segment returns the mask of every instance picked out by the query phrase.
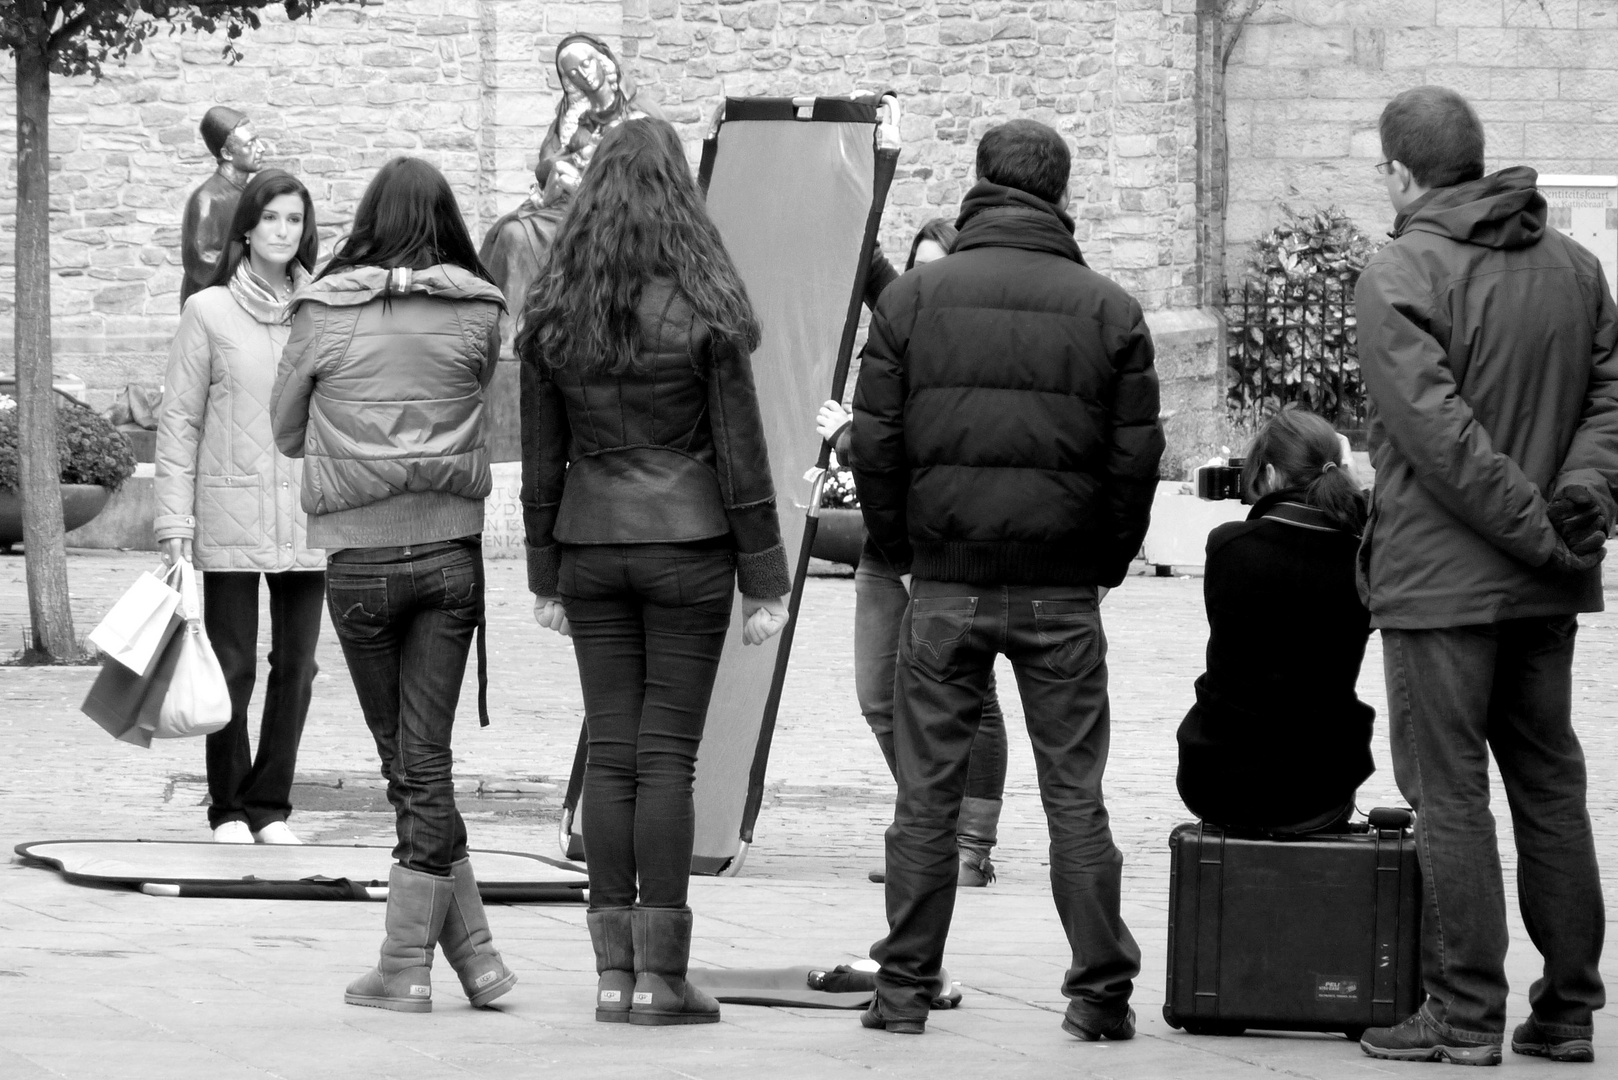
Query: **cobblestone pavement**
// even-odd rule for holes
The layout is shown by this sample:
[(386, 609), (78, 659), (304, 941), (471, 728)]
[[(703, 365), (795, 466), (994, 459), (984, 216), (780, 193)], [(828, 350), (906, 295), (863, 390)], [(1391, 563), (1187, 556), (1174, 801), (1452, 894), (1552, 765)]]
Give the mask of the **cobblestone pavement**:
[[(1044, 829), (1019, 702), (1005, 696), (1012, 746), (996, 886), (961, 893), (948, 963), (968, 995), (963, 1009), (934, 1016), (926, 1039), (903, 1039), (860, 1031), (852, 1014), (728, 1006), (718, 1028), (650, 1032), (590, 1022), (591, 957), (578, 906), (493, 908), (494, 930), (522, 982), (496, 1012), (467, 1011), (442, 968), (434, 1014), (409, 1017), (343, 1007), (339, 989), (375, 955), (381, 909), (367, 904), (167, 900), (70, 886), (40, 869), (0, 866), (0, 1075), (8, 1078), (108, 1075), (183, 1077), (499, 1075), (553, 1065), (601, 1076), (928, 1075), (980, 1072), (1004, 1075), (1355, 1077), (1417, 1068), (1373, 1062), (1339, 1037), (1193, 1038), (1162, 1022), (1168, 831), (1187, 816), (1174, 791), (1174, 729), (1189, 703), (1206, 636), (1199, 579), (1134, 576), (1105, 601), (1115, 725), (1107, 794), (1116, 838), (1125, 855), (1125, 912), (1146, 955), (1135, 996), (1142, 1036), (1131, 1044), (1080, 1045), (1057, 1028), (1064, 943), (1048, 895)], [(881, 892), (864, 875), (881, 862), (881, 832), (891, 815), (891, 781), (857, 711), (852, 685), (852, 578), (833, 575), (810, 579), (771, 760), (769, 792), (742, 878), (696, 882), (696, 963), (717, 966), (834, 963), (859, 957), (883, 929)], [(0, 753), (10, 764), (0, 792), (0, 843), (67, 837), (206, 838), (202, 749), (196, 742), (158, 743), (149, 752), (113, 742), (78, 711), (92, 668), (0, 668)], [(519, 562), (489, 562), (491, 728), (476, 728), (469, 684), (456, 750), (457, 784), (475, 846), (555, 854), (556, 819), (583, 707), (569, 643), (534, 626)], [(330, 628), (321, 641), (315, 701), (301, 752), (294, 827), (308, 842), (392, 843), (373, 752)], [(1618, 615), (1582, 619), (1575, 705), (1590, 767), (1591, 806), (1610, 897), (1618, 864)], [(69, 560), (77, 621), (83, 634), (153, 556), (83, 551)], [(27, 621), (21, 557), (0, 558), (0, 649), (14, 648)], [(1537, 959), (1513, 910), (1511, 1016), (1522, 1018)], [(1360, 807), (1398, 804), (1380, 723), (1376, 773), (1361, 790)], [(1360, 686), (1365, 699), (1384, 712), (1380, 647), (1373, 639)], [(1598, 1055), (1618, 1061), (1618, 1032), (1609, 1009), (1598, 1023)], [(1506, 1054), (1508, 1071), (1537, 1064)]]

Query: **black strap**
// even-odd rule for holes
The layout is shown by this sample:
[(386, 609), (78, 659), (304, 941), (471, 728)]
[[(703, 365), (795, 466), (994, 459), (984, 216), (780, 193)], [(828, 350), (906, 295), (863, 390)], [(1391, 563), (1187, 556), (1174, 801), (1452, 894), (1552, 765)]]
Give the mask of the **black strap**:
[(476, 562), (476, 585), (480, 602), (476, 639), (478, 674), (478, 703), (480, 727), (487, 727), (490, 723), (487, 700), (488, 689), (487, 652), (486, 646), (487, 614), (486, 577), (480, 535), (475, 546)]

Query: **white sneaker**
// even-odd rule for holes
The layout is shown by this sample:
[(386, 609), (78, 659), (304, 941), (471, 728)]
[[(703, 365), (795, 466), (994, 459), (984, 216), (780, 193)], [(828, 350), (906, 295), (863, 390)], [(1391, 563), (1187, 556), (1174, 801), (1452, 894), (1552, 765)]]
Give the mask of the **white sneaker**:
[(239, 820), (231, 820), (222, 823), (213, 829), (213, 840), (217, 843), (248, 844), (253, 843), (253, 836), (246, 822)]
[(262, 844), (289, 845), (301, 845), (302, 841), (295, 835), (284, 820), (271, 822), (261, 829), (251, 834), (255, 842)]

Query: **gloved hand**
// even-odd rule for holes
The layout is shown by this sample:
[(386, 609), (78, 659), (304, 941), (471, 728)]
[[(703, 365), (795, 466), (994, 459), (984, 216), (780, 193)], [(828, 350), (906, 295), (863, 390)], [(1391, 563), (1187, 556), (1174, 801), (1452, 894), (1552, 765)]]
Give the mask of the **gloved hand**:
[(1567, 486), (1555, 494), (1546, 509), (1557, 535), (1574, 555), (1582, 556), (1601, 551), (1608, 534), (1609, 526), (1604, 510), (1588, 488), (1577, 484)]
[(1569, 574), (1584, 572), (1600, 564), (1604, 557), (1605, 534), (1603, 532), (1593, 548), (1583, 553), (1574, 551), (1560, 536), (1545, 567), (1557, 572)]

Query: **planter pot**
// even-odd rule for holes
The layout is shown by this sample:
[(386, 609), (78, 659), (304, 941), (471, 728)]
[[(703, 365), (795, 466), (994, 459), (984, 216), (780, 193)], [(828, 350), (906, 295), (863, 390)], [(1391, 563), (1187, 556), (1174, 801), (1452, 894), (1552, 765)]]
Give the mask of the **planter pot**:
[(860, 509), (824, 508), (820, 511), (819, 524), (811, 551), (814, 557), (854, 566), (858, 565), (865, 538), (865, 530)]
[[(63, 505), (64, 529), (71, 530), (83, 525), (95, 518), (105, 506), (110, 494), (106, 488), (98, 485), (61, 484)], [(23, 539), (22, 508), (20, 496), (16, 492), (0, 490), (0, 547), (8, 548)]]

